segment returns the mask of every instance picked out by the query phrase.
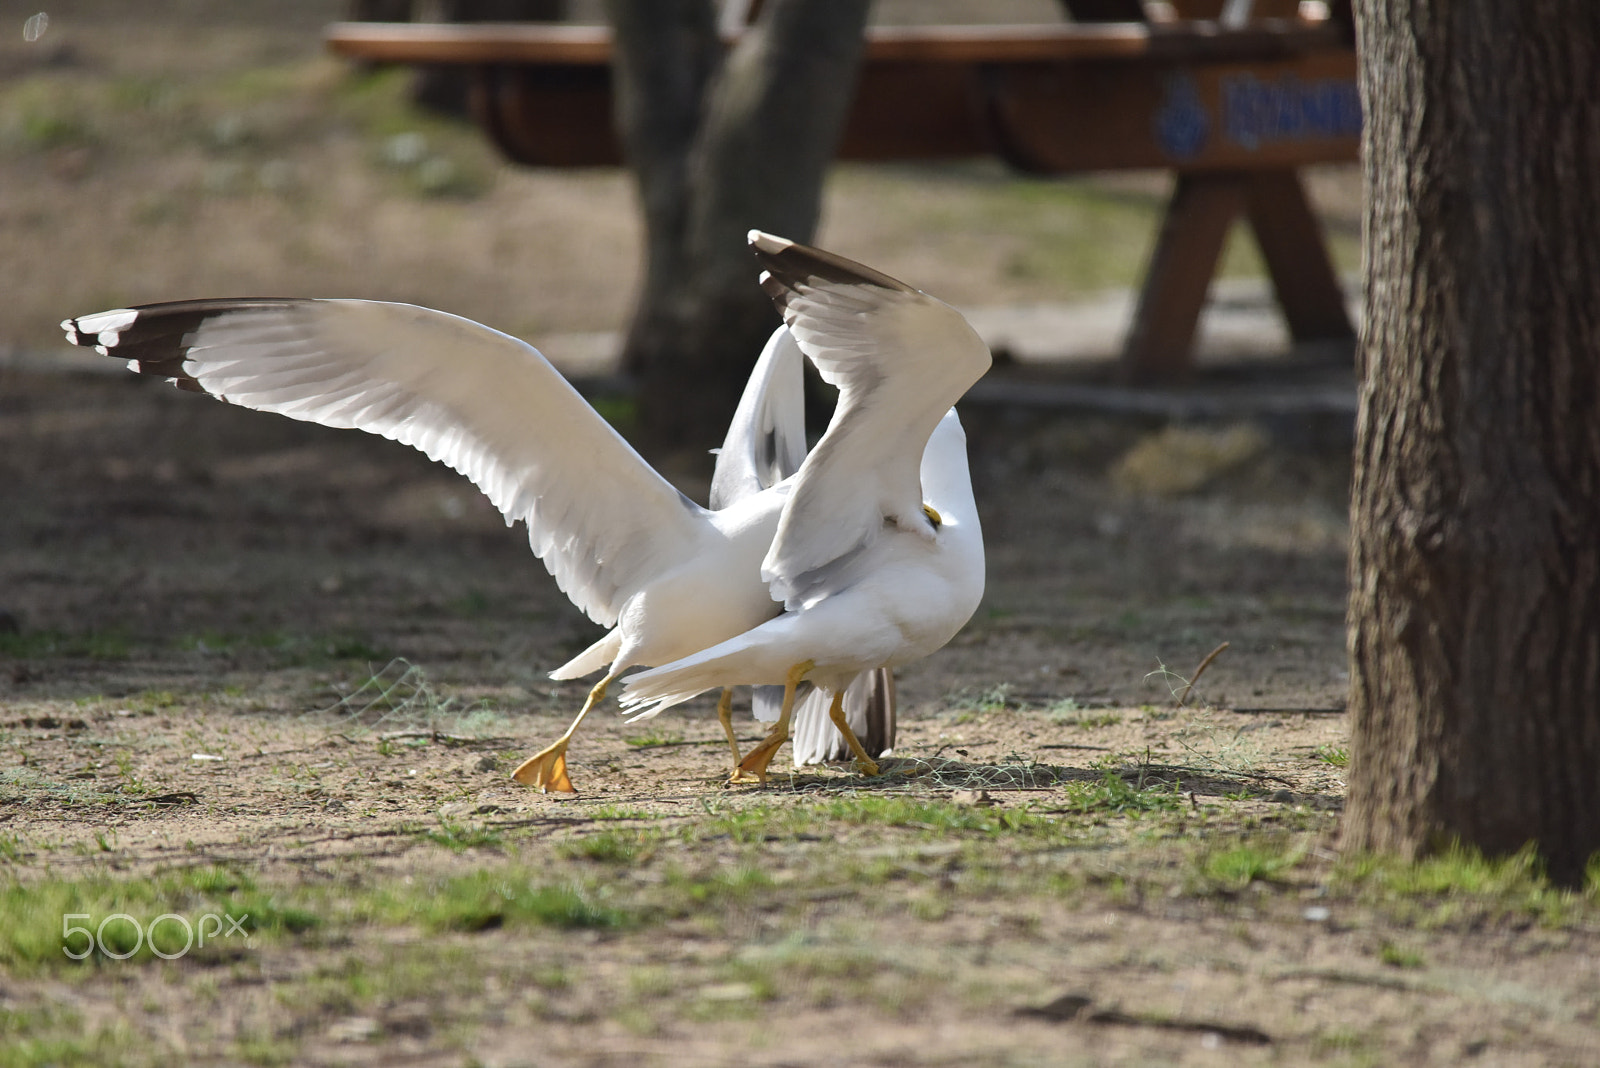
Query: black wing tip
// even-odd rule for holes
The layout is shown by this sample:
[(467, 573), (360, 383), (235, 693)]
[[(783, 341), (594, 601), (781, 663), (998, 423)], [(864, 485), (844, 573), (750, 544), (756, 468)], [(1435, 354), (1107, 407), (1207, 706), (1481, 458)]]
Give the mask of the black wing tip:
[(257, 310), (307, 302), (305, 298), (214, 298), (130, 306), (62, 320), (61, 325), (68, 343), (92, 348), (101, 354), (127, 360), (129, 369), (140, 374), (166, 378), (178, 388), (194, 392), (207, 392), (182, 366), (194, 332), (207, 320), (234, 312)]
[(102, 354), (109, 354), (107, 350), (119, 343), (122, 332), (132, 326), (139, 318), (140, 310), (136, 308), (118, 308), (92, 314), (63, 320), (60, 324), (69, 343), (78, 346), (92, 346)]
[(785, 295), (808, 282), (819, 281), (827, 283), (865, 285), (908, 293), (917, 292), (914, 288), (897, 279), (858, 262), (828, 251), (799, 243), (752, 228), (746, 235), (750, 248), (765, 269), (760, 285), (774, 300), (782, 302)]

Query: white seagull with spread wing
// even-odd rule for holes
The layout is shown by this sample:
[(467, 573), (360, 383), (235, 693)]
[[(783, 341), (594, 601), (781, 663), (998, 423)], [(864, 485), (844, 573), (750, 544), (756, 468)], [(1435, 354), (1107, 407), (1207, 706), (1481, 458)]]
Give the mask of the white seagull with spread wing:
[(799, 469), (761, 572), (786, 611), (734, 638), (626, 679), (623, 703), (644, 718), (707, 689), (742, 684), (786, 685), (780, 717), (765, 741), (743, 759), (742, 772), (764, 780), (775, 751), (788, 739), (796, 687), (805, 679), (831, 698), (830, 716), (869, 775), (878, 769), (847, 726), (843, 706), (846, 686), (862, 672), (916, 661), (946, 644), (977, 608), (984, 587), (984, 555), (961, 427), (952, 406), (991, 364), (988, 349), (958, 311), (885, 275), (837, 256), (752, 230), (751, 242), (767, 271), (761, 280), (805, 354), (841, 393), (830, 427)]
[[(609, 667), (562, 738), (518, 768), (513, 777), (531, 786), (571, 791), (564, 753), (578, 725), (618, 674), (634, 666), (664, 663), (740, 633), (780, 611), (759, 574), (794, 473), (805, 453), (800, 356), (785, 328), (774, 333), (758, 364), (718, 461), (711, 510), (701, 508), (664, 480), (596, 413), (534, 347), (459, 316), (416, 306), (363, 300), (273, 298), (184, 301), (113, 310), (63, 321), (68, 341), (128, 360), (129, 368), (238, 405), (333, 427), (361, 429), (413, 446), (469, 477), (511, 522), (526, 520), (531, 546), (572, 602), (609, 632), (550, 675), (571, 680)], [(892, 707), (861, 699), (860, 708), (890, 717), (886, 745), (892, 745)], [(738, 764), (726, 692), (718, 711)], [(820, 726), (814, 759), (832, 754), (831, 733)], [(882, 683), (866, 678), (857, 692), (882, 692)]]

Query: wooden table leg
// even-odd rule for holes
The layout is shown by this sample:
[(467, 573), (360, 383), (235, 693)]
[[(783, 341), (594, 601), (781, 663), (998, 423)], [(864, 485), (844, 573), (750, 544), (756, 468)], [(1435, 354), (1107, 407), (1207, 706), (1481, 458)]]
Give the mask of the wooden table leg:
[(1180, 380), (1191, 372), (1190, 354), (1197, 324), (1229, 227), (1246, 206), (1247, 176), (1234, 172), (1180, 173), (1151, 258), (1133, 322), (1122, 353), (1121, 376), (1127, 383), (1139, 385)]
[(1277, 298), (1285, 314), (1291, 336), (1297, 341), (1343, 340), (1355, 338), (1342, 290), (1333, 267), (1320, 224), (1312, 209), (1299, 175), (1292, 170), (1258, 172), (1249, 176), (1247, 200), (1248, 217), (1272, 279)]

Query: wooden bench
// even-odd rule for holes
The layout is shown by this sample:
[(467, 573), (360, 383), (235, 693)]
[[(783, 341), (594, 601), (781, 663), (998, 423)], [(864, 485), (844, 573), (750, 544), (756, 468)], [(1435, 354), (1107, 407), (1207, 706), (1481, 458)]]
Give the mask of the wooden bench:
[[(1242, 213), (1252, 225), (1294, 340), (1353, 342), (1353, 331), (1320, 228), (1296, 169), (1302, 165), (1356, 160), (1361, 127), (1349, 28), (1338, 21), (1260, 16), (1285, 7), (1284, 0), (1258, 0), (1248, 20), (1237, 17), (1250, 0), (1211, 0), (1211, 7), (1231, 7), (1232, 19), (1096, 21), (1101, 16), (1144, 14), (1138, 0), (1074, 0), (1077, 23), (1031, 26), (877, 26), (870, 28), (855, 100), (837, 154), (848, 161), (945, 160), (993, 154), (1025, 172), (1050, 175), (1145, 168), (1173, 169), (1177, 177), (1123, 352), (1123, 378), (1134, 383), (1173, 381), (1188, 373), (1194, 333), (1229, 227)], [(607, 27), (563, 24), (422, 24), (338, 23), (329, 28), (326, 39), (337, 54), (370, 61), (467, 65), (475, 71), (474, 112), (503, 154), (522, 164), (553, 167), (619, 165), (622, 155), (611, 124), (611, 37)], [(1208, 0), (1186, 0), (1185, 12)]]

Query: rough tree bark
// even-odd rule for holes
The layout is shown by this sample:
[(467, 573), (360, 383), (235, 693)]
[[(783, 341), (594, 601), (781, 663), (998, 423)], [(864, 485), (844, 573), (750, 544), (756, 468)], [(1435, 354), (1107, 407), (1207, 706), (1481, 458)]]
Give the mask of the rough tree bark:
[(1417, 855), (1457, 840), (1499, 855), (1535, 842), (1554, 877), (1572, 883), (1600, 844), (1600, 151), (1600, 5), (1588, 0), (1458, 3), (1447, 0), (1356, 0), (1366, 130), (1365, 315), (1354, 487), (1349, 630), (1354, 738), (1344, 835), (1347, 848)]
[(607, 11), (614, 30), (617, 125), (640, 192), (646, 226), (645, 277), (625, 346), (624, 363), (639, 384), (642, 430), (657, 444), (708, 445), (721, 438), (750, 367), (777, 318), (756, 283), (756, 268), (745, 246), (745, 234), (752, 226), (805, 242), (811, 238), (819, 215), (822, 183), (851, 101), (870, 0), (770, 0), (734, 49), (723, 53), (711, 0), (610, 0)]

